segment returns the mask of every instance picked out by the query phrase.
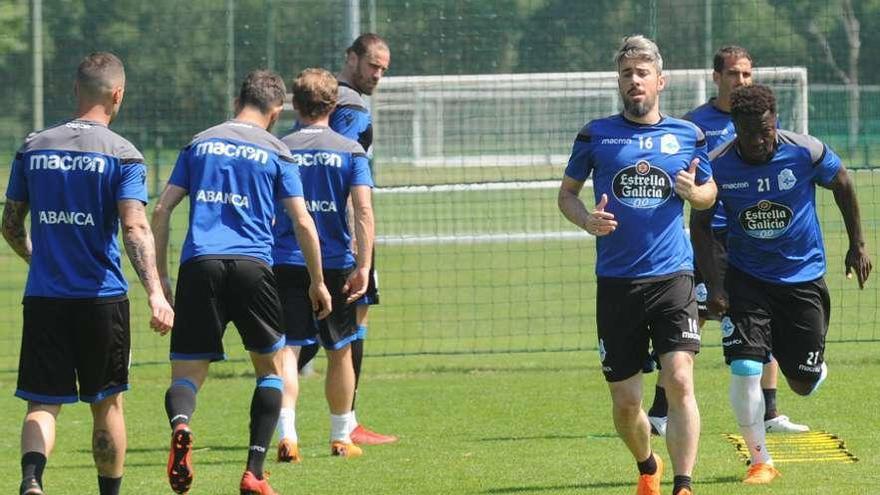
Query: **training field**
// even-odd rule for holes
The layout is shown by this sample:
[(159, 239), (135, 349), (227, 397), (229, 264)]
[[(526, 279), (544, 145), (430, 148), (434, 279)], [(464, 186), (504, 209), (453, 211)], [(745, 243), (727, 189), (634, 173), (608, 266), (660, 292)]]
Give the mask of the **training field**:
[[(612, 427), (608, 394), (594, 349), (594, 245), (586, 235), (572, 240), (550, 239), (556, 231), (573, 232), (556, 210), (554, 188), (487, 191), (382, 192), (376, 195), (379, 234), (384, 240), (378, 262), (383, 274), (383, 305), (374, 308), (358, 415), (367, 426), (402, 436), (398, 445), (367, 448), (365, 457), (349, 461), (329, 457), (327, 441), (329, 427), (321, 378), (305, 379), (297, 422), (306, 460), (299, 466), (268, 464), (273, 485), (282, 493), (454, 494), (632, 494), (636, 468)], [(697, 396), (704, 422), (695, 481), (700, 494), (880, 494), (880, 453), (877, 414), (880, 404), (876, 277), (863, 292), (841, 276), (846, 235), (829, 192), (818, 193), (829, 258), (828, 284), (832, 294), (832, 323), (826, 356), (831, 377), (815, 397), (801, 399), (780, 385), (780, 410), (794, 419), (841, 436), (858, 463), (806, 462), (823, 452), (806, 451), (795, 463), (779, 463), (784, 476), (769, 488), (745, 487), (739, 481), (746, 469), (722, 434), (738, 431), (727, 400), (728, 372), (722, 361), (717, 322), (708, 324), (697, 366)], [(231, 362), (217, 364), (200, 396), (193, 426), (196, 438), (194, 494), (234, 493), (246, 458), (247, 414), (254, 381), (235, 331), (231, 326), (226, 340)], [(171, 493), (164, 478), (169, 434), (162, 400), (168, 383), (167, 340), (153, 335), (145, 326), (142, 289), (132, 285), (133, 344), (132, 391), (126, 394), (129, 445), (123, 492), (137, 494)], [(19, 427), (25, 404), (10, 395), (15, 386), (23, 265), (0, 283), (0, 299), (6, 303), (0, 333), (5, 348), (0, 353), (0, 412), (3, 416), (0, 492), (11, 493), (17, 485)], [(96, 481), (90, 451), (90, 418), (86, 405), (65, 406), (59, 421), (57, 447), (45, 475), (47, 493), (54, 495), (94, 493)], [(876, 172), (855, 173), (869, 246), (876, 246), (878, 192)], [(186, 213), (176, 212), (173, 239), (179, 245)], [(529, 234), (503, 243), (486, 241), (503, 232)], [(664, 442), (654, 439), (654, 446), (668, 462)], [(654, 376), (646, 378), (647, 402), (652, 396)], [(669, 462), (664, 493), (671, 489)], [(4, 252), (6, 266), (20, 266)]]
[[(594, 351), (490, 355), (394, 357), (368, 359), (358, 416), (370, 427), (402, 436), (397, 445), (367, 448), (364, 457), (348, 461), (329, 457), (328, 426), (321, 378), (305, 379), (298, 422), (305, 459), (301, 465), (279, 465), (267, 461), (273, 485), (280, 493), (423, 494), (633, 494), (636, 468), (616, 437), (610, 419), (610, 401)], [(718, 346), (708, 347), (698, 356), (696, 390), (704, 424), (695, 479), (699, 494), (847, 495), (880, 493), (880, 436), (876, 420), (880, 399), (874, 378), (880, 376), (877, 344), (832, 343), (827, 350), (830, 377), (816, 397), (801, 398), (780, 387), (780, 409), (794, 418), (840, 435), (860, 461), (856, 463), (779, 463), (784, 476), (768, 488), (743, 486), (739, 480), (746, 470), (722, 435), (737, 430), (727, 403), (727, 375)], [(253, 385), (249, 367), (236, 347), (236, 361), (217, 365), (201, 394), (193, 425), (196, 436), (196, 476), (192, 494), (235, 494), (246, 454), (247, 410)], [(169, 369), (164, 365), (134, 366), (132, 372), (135, 388), (126, 395), (129, 446), (123, 492), (134, 494), (169, 494), (164, 473), (169, 436), (162, 401)], [(87, 406), (68, 407), (60, 416), (58, 447), (45, 473), (47, 493), (55, 495), (95, 493), (95, 475), (90, 452), (90, 420)], [(2, 423), (2, 493), (12, 493), (17, 486), (19, 421), (24, 403), (5, 394), (0, 400), (0, 412), (7, 420)], [(14, 388), (14, 372), (0, 373), (4, 391)], [(718, 343), (717, 326), (708, 327), (705, 343)], [(654, 447), (668, 461), (664, 443), (654, 438)], [(667, 471), (663, 492), (671, 491), (671, 472)]]

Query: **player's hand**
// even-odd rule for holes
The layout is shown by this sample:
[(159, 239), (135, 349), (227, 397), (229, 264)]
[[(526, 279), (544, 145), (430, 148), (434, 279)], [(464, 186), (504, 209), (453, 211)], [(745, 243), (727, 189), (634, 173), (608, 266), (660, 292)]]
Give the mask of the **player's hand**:
[(588, 216), (586, 221), (583, 226), (583, 229), (590, 234), (598, 237), (607, 235), (614, 231), (618, 224), (613, 214), (605, 211), (608, 201), (607, 194), (603, 193), (599, 202)]
[(727, 294), (724, 289), (712, 289), (710, 298), (707, 301), (707, 309), (710, 314), (722, 316), (726, 314), (729, 308), (729, 302)]
[(367, 290), (369, 278), (369, 271), (367, 268), (359, 269), (356, 268), (349, 276), (342, 289), (343, 293), (347, 294), (346, 303), (351, 304), (360, 298)]
[(681, 170), (676, 174), (674, 188), (677, 195), (684, 199), (689, 201), (693, 199), (697, 186), (695, 181), (696, 179), (696, 170), (699, 163), (699, 158), (694, 158), (691, 162), (689, 168), (686, 170)]
[(846, 277), (851, 280), (854, 272), (861, 290), (866, 282), (872, 269), (872, 264), (864, 245), (851, 245), (847, 252), (845, 259)]
[(150, 325), (153, 330), (161, 335), (167, 334), (172, 328), (174, 321), (174, 312), (171, 305), (163, 294), (156, 293), (149, 296), (148, 303), (151, 309), (151, 316)]
[(160, 282), (163, 292), (164, 296), (168, 303), (172, 305), (174, 304), (173, 285), (170, 277), (166, 276), (164, 277), (160, 276)]
[(309, 287), (309, 297), (312, 303), (312, 309), (318, 319), (323, 319), (327, 317), (332, 310), (331, 297), (327, 288), (324, 283), (317, 283), (312, 282)]

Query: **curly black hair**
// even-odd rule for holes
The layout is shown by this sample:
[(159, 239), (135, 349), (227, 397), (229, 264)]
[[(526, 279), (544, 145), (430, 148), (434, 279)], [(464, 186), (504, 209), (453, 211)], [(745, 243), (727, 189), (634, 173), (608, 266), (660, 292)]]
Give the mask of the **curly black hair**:
[(742, 86), (734, 90), (731, 94), (731, 115), (734, 120), (741, 116), (759, 116), (764, 115), (768, 111), (772, 114), (776, 115), (776, 100), (772, 89), (767, 86), (758, 84), (747, 86)]

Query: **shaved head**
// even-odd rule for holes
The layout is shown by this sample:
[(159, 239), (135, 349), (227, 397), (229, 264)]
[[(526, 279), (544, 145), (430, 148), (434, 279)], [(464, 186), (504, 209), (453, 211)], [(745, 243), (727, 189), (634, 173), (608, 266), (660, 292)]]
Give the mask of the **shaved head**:
[(96, 52), (88, 55), (81, 61), (77, 69), (76, 82), (79, 99), (98, 100), (107, 98), (118, 88), (125, 88), (125, 74), (123, 65), (120, 59), (112, 53), (106, 52)]

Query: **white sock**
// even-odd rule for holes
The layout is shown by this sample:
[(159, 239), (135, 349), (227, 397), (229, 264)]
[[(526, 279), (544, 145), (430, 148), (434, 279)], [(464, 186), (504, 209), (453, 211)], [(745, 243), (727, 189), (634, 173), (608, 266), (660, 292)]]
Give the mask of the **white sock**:
[(356, 416), (355, 410), (350, 411), (350, 416), (348, 430), (349, 434), (356, 429), (359, 423), (358, 422)]
[(295, 426), (295, 409), (291, 408), (281, 408), (278, 422), (276, 428), (280, 439), (287, 439), (293, 442), (298, 442), (298, 438)]
[(339, 415), (330, 414), (331, 426), (331, 442), (336, 441), (340, 441), (346, 443), (352, 443), (349, 435), (350, 431), (349, 428), (350, 422), (353, 416), (353, 412), (351, 412)]
[(737, 419), (741, 433), (748, 448), (753, 465), (759, 463), (773, 463), (767, 448), (766, 441), (766, 433), (763, 418), (765, 405), (760, 383), (761, 374), (749, 376), (731, 375), (731, 380), (729, 394), (731, 405)]

